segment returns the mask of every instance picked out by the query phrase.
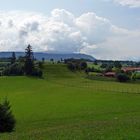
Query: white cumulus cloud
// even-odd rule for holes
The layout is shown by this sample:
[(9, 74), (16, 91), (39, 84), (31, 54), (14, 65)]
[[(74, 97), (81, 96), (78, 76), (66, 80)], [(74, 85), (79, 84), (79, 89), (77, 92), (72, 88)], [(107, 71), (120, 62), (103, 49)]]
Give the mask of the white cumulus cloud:
[(107, 19), (97, 16), (94, 12), (85, 13), (78, 17), (67, 11), (63, 9), (54, 9), (49, 17), (40, 13), (28, 12), (15, 11), (5, 12), (0, 12), (0, 51), (24, 51), (25, 47), (30, 43), (33, 47), (34, 51), (44, 51), (67, 52), (75, 52), (80, 53), (78, 52), (90, 54), (98, 58), (107, 59), (123, 59), (132, 58), (134, 55), (137, 59), (139, 56), (138, 52), (140, 51), (139, 45), (140, 31), (130, 31), (126, 29), (120, 28), (114, 25)]
[(140, 0), (113, 0), (116, 2), (122, 5), (123, 6), (128, 6), (133, 8), (140, 7)]

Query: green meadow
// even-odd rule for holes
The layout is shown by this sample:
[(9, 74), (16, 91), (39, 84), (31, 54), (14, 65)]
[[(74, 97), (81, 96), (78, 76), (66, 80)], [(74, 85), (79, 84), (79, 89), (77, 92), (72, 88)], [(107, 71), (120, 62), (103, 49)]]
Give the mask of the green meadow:
[(76, 72), (76, 73), (69, 71), (65, 65), (61, 64), (46, 64), (44, 70), (44, 79), (40, 79), (28, 77), (0, 77), (0, 98), (1, 102), (6, 96), (9, 99), (12, 106), (12, 109), (17, 121), (16, 128), (14, 132), (10, 134), (0, 134), (0, 140), (140, 140), (140, 83), (119, 83), (115, 81), (107, 81), (95, 79), (87, 79), (85, 74), (81, 72)]

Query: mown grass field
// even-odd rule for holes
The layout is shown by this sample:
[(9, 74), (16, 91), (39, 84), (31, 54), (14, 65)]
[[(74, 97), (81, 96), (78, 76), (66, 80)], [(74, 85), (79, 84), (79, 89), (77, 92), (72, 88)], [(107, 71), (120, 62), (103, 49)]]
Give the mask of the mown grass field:
[(16, 129), (14, 133), (8, 134), (0, 134), (0, 140), (140, 140), (140, 85), (130, 83), (126, 84), (108, 81), (89, 80), (85, 77), (84, 73), (73, 73), (68, 70), (65, 65), (49, 64), (45, 66), (44, 75), (45, 79), (38, 79), (27, 77), (0, 77), (0, 100), (7, 96), (10, 101), (12, 105), (13, 112), (15, 115), (17, 122)]

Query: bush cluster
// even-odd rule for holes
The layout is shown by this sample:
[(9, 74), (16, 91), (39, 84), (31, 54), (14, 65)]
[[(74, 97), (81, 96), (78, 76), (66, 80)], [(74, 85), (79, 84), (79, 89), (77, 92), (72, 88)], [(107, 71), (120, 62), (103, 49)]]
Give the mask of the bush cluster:
[(23, 57), (19, 57), (19, 59), (16, 59), (16, 56), (14, 52), (13, 51), (12, 56), (9, 60), (12, 62), (10, 63), (9, 63), (4, 67), (3, 67), (0, 69), (1, 73), (0, 73), (1, 75), (10, 76), (18, 76), (25, 75), (29, 76), (42, 77), (43, 75), (42, 68), (43, 70), (43, 64), (42, 62), (38, 62), (35, 66), (35, 61), (34, 56), (32, 50), (32, 48), (29, 44), (28, 47), (26, 49), (25, 56)]
[(31, 76), (40, 77), (40, 79), (43, 75), (43, 73), (41, 69), (37, 68), (34, 68), (36, 69), (33, 69)]
[(117, 80), (120, 82), (126, 82), (130, 80), (129, 76), (127, 74), (123, 73), (119, 73), (118, 75), (117, 73)]
[(18, 64), (13, 64), (11, 65), (6, 67), (3, 71), (3, 75), (10, 76), (19, 76), (24, 75), (24, 69), (22, 65)]
[(73, 71), (86, 70), (87, 66), (87, 65), (86, 61), (85, 61), (81, 59), (68, 59), (66, 60), (65, 61), (65, 62), (70, 70)]

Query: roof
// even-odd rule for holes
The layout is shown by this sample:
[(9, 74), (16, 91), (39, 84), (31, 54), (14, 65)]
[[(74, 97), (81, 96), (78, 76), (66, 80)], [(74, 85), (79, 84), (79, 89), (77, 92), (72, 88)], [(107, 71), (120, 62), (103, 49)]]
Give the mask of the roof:
[(140, 67), (123, 67), (122, 69), (124, 72), (133, 71), (140, 71)]
[(114, 72), (109, 72), (105, 73), (105, 76), (115, 76), (117, 74)]

